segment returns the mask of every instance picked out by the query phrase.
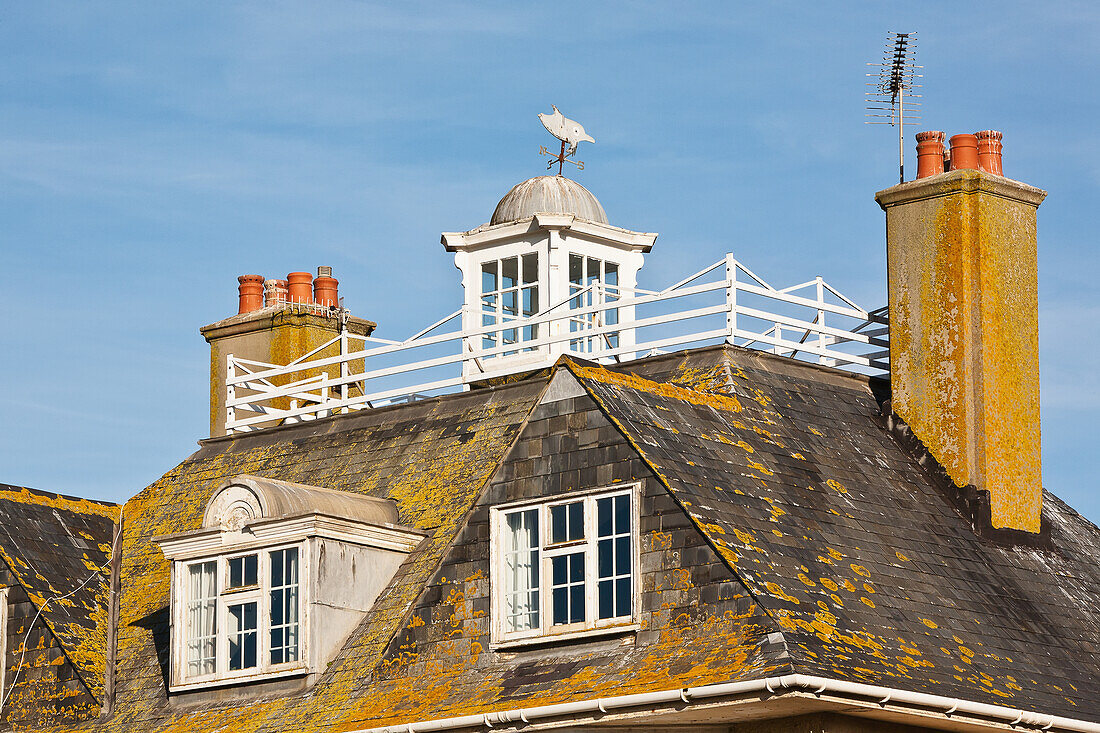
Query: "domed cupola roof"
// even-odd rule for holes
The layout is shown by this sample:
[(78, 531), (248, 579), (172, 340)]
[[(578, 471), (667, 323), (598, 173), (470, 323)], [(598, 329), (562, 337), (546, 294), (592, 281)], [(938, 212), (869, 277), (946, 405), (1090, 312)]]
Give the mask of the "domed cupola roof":
[(517, 184), (499, 202), (489, 223), (495, 225), (527, 218), (539, 213), (558, 214), (573, 214), (579, 218), (604, 224), (609, 224), (605, 211), (595, 196), (579, 183), (563, 176), (538, 176)]

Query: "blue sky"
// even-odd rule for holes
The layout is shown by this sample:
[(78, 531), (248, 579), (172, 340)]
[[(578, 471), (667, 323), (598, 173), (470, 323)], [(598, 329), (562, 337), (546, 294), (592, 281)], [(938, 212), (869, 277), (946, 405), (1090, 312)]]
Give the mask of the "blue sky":
[(1095, 3), (879, 2), (861, 3), (86, 3), (4, 3), (0, 9), (0, 261), (5, 305), (0, 334), (0, 481), (119, 501), (133, 494), (190, 454), (207, 431), (208, 348), (196, 329), (235, 312), (236, 275), (253, 272), (273, 276), (330, 264), (353, 313), (380, 322), (380, 336), (402, 337), (457, 307), (461, 294), (457, 272), (439, 244), (439, 232), (469, 229), (487, 220), (497, 201), (513, 184), (544, 170), (536, 149), (548, 140), (535, 115), (556, 104), (598, 140), (582, 152), (588, 166), (574, 176), (599, 197), (613, 224), (661, 234), (642, 274), (642, 285), (666, 283), (732, 252), (761, 275), (782, 284), (820, 275), (869, 307), (885, 303), (884, 219), (872, 196), (896, 181), (896, 141), (890, 128), (863, 125), (864, 63), (877, 59), (889, 30), (918, 31), (926, 79), (923, 129), (1005, 131), (1005, 174), (1050, 191), (1039, 212), (1040, 300), (1044, 483), (1096, 522), (1100, 517), (1092, 420), (1100, 403), (1098, 370), (1100, 138), (1097, 134), (1100, 9)]

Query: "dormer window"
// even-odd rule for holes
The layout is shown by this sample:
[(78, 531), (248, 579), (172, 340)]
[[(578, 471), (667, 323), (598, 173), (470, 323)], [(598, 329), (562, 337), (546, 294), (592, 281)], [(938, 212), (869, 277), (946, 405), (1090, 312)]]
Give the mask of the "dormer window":
[(242, 474), (221, 484), (207, 505), (202, 529), (155, 539), (173, 565), (171, 603), (171, 692), (181, 692), (218, 685), (260, 682), (275, 678), (300, 677), (306, 684), (315, 679), (371, 605), (407, 554), (421, 541), (423, 534), (397, 525), (397, 507), (389, 501)]
[(528, 502), (491, 508), (492, 548), (493, 641), (498, 644), (529, 643), (547, 639), (623, 631), (632, 628), (637, 616), (638, 537), (636, 488), (618, 488), (534, 503)]
[(301, 600), (299, 567), (301, 546), (296, 545), (266, 551), (180, 564), (183, 577), (176, 580), (183, 594), (186, 677), (192, 681), (286, 671), (301, 668)]

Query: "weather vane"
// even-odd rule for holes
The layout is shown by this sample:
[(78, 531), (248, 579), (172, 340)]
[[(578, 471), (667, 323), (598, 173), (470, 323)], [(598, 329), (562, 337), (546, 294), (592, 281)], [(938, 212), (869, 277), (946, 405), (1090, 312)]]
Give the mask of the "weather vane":
[(559, 169), (558, 175), (562, 175), (564, 161), (577, 166), (578, 170), (584, 170), (584, 162), (569, 159), (575, 155), (578, 143), (582, 141), (595, 142), (593, 138), (585, 133), (583, 126), (573, 120), (564, 117), (557, 107), (552, 105), (553, 114), (546, 114), (540, 113), (538, 117), (546, 129), (553, 135), (561, 141), (560, 152), (555, 155), (544, 146), (540, 146), (539, 154), (552, 157), (547, 166), (548, 171), (557, 162)]
[[(899, 181), (904, 184), (904, 126), (906, 122), (916, 122), (920, 120), (919, 109), (922, 103), (911, 100), (922, 96), (912, 92), (923, 85), (913, 83), (922, 76), (915, 71), (924, 67), (914, 63), (916, 33), (891, 33), (886, 45), (882, 61), (878, 64), (870, 63), (866, 65), (878, 67), (879, 72), (866, 74), (878, 79), (866, 85), (873, 88), (866, 92), (868, 117), (877, 118), (889, 118), (889, 122), (868, 119), (867, 124), (884, 124), (897, 125), (899, 140)], [(905, 97), (909, 98), (907, 109)]]

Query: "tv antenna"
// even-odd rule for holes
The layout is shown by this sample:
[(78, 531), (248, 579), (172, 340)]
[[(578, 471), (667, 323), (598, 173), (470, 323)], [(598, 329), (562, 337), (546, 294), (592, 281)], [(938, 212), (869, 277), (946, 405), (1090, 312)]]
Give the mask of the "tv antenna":
[(872, 88), (866, 92), (867, 118), (888, 118), (889, 121), (875, 119), (867, 120), (866, 124), (883, 124), (896, 125), (898, 129), (899, 155), (899, 182), (904, 184), (904, 123), (920, 121), (920, 102), (912, 101), (923, 96), (912, 91), (924, 85), (913, 83), (924, 76), (915, 71), (924, 67), (914, 63), (916, 33), (891, 32), (885, 45), (882, 61), (878, 63), (868, 63), (867, 66), (878, 67), (878, 71), (865, 75), (878, 78), (866, 85)]

